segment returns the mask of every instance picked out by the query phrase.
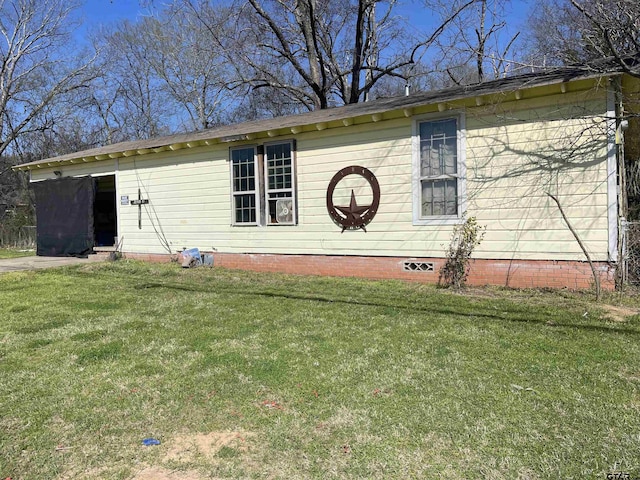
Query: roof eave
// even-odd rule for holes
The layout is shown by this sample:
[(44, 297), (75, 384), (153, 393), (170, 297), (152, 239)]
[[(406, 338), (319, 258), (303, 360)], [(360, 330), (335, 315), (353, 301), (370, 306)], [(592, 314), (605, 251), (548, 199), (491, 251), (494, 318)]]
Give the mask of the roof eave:
[[(383, 114), (410, 117), (415, 108), (441, 104), (476, 97), (476, 102), (482, 102), (477, 98), (500, 93), (514, 93), (517, 100), (518, 92), (558, 84), (566, 84), (575, 81), (597, 78), (620, 76), (622, 72), (592, 72), (565, 78), (554, 76), (545, 81), (544, 76), (532, 77), (530, 82), (516, 83), (510, 87), (499, 89), (483, 88), (493, 83), (479, 84), (460, 89), (452, 89), (406, 97), (395, 97), (365, 104), (351, 105), (297, 115), (230, 125), (194, 133), (180, 134), (146, 140), (125, 142), (37, 161), (22, 164), (11, 167), (15, 171), (24, 171), (55, 167), (63, 165), (88, 163), (168, 151), (174, 151), (231, 142), (250, 140), (260, 137), (273, 137), (288, 134), (297, 134), (306, 129), (324, 130), (330, 122), (340, 122), (345, 126), (351, 126), (356, 119), (369, 118), (371, 122), (381, 121)], [(275, 124), (280, 119), (280, 125)]]

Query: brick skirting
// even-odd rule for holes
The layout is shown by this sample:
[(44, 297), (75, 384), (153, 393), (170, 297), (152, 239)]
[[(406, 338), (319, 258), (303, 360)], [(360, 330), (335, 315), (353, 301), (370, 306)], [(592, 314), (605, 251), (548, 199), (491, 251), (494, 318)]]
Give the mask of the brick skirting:
[[(356, 277), (375, 279), (397, 279), (437, 284), (441, 267), (445, 260), (441, 258), (342, 256), (322, 255), (239, 254), (223, 253), (214, 252), (214, 266), (263, 272), (277, 272), (294, 274)], [(566, 288), (578, 290), (591, 288), (593, 283), (591, 270), (587, 262), (551, 260), (494, 260), (479, 259), (471, 261), (471, 268), (467, 283), (471, 285), (493, 285), (517, 288), (538, 288), (543, 287)], [(599, 272), (603, 290), (613, 290), (615, 285), (614, 278), (615, 268), (605, 262), (596, 262), (596, 267)], [(125, 257), (151, 261), (170, 261), (170, 255), (125, 253)], [(426, 271), (432, 266), (432, 271)]]

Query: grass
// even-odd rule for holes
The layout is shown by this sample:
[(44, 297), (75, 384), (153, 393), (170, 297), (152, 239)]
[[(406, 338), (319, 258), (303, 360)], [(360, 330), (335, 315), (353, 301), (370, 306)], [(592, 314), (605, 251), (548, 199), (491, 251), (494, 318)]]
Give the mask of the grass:
[[(11, 273), (0, 276), (0, 478), (25, 479), (130, 479), (152, 467), (184, 479), (233, 478), (605, 478), (607, 473), (621, 471), (640, 476), (640, 315), (614, 322), (586, 296), (564, 292), (519, 292), (496, 289), (474, 290), (463, 295), (429, 286), (400, 283), (258, 274), (211, 269), (182, 270), (177, 266), (124, 261), (44, 271)], [(162, 440), (159, 447), (143, 447), (141, 441), (149, 436)]]
[(24, 249), (8, 248), (0, 247), (0, 259), (16, 258), (20, 257), (31, 256), (35, 255), (35, 249)]

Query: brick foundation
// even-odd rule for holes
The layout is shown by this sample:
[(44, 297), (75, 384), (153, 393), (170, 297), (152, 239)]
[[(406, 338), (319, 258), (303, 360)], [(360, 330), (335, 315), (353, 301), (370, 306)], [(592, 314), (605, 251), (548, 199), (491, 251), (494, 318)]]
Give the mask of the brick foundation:
[[(234, 254), (214, 252), (214, 265), (226, 268), (266, 272), (277, 272), (294, 274), (357, 277), (375, 279), (397, 279), (430, 283), (437, 283), (440, 269), (445, 259), (440, 258), (339, 256), (321, 255)], [(587, 262), (574, 261), (544, 260), (490, 260), (478, 259), (472, 261), (470, 272), (467, 283), (471, 285), (493, 285), (517, 288), (537, 288), (544, 287), (573, 289), (578, 290), (591, 288), (593, 283), (591, 270)], [(614, 268), (606, 262), (597, 262), (596, 267), (599, 272), (603, 290), (614, 290)], [(170, 260), (170, 255), (125, 253), (125, 257), (150, 261), (165, 262)], [(427, 262), (433, 264), (433, 271), (426, 272), (405, 271), (404, 262)]]

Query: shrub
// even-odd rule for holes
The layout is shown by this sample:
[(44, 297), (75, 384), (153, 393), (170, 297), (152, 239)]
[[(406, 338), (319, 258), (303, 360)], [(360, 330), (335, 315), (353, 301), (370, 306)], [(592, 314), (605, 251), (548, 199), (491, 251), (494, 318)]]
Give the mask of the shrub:
[(475, 217), (468, 217), (463, 224), (455, 225), (452, 235), (451, 241), (446, 252), (446, 261), (440, 270), (439, 279), (439, 284), (456, 288), (464, 286), (469, 272), (471, 255), (477, 246), (482, 242), (486, 227), (481, 227), (478, 225)]

